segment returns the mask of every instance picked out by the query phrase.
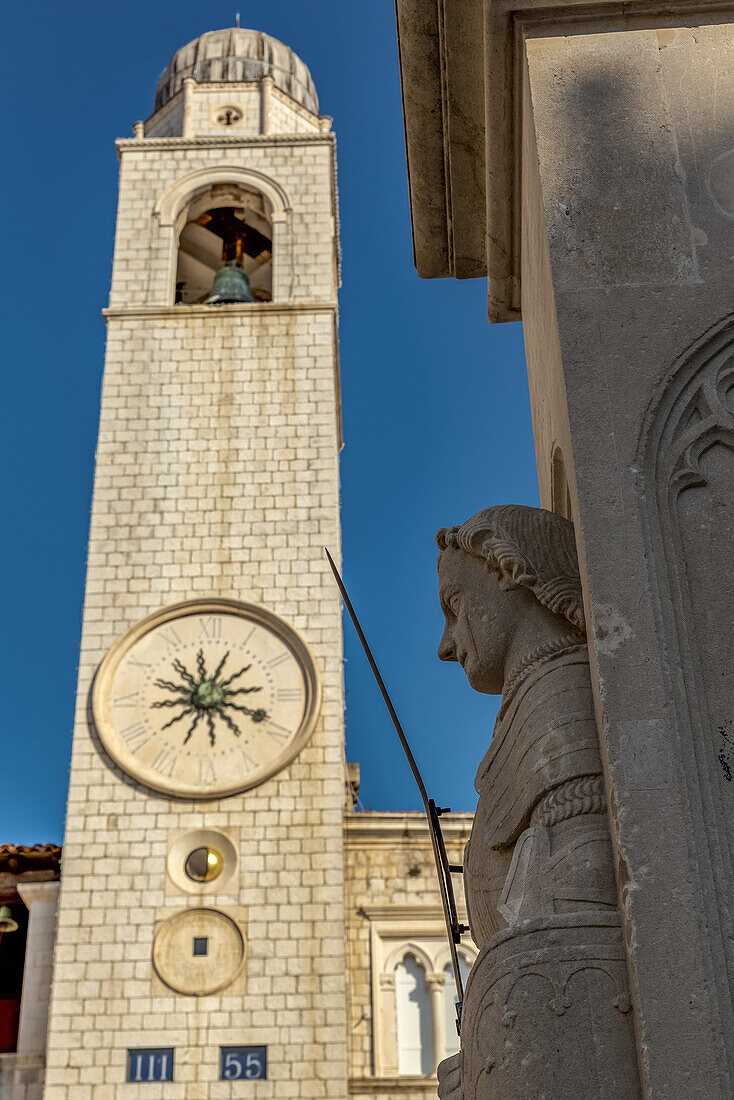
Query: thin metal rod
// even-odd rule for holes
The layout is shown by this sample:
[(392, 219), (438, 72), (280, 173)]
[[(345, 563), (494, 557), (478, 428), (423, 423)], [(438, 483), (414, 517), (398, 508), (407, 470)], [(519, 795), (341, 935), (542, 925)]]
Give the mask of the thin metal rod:
[(439, 821), (440, 811), (433, 800), (429, 799), (426, 788), (401, 724), (339, 572), (326, 546), (325, 553), (344, 602), (385, 703), (415, 779), (423, 802), (428, 823), (447, 933), (458, 998), (457, 1011), (457, 1028), (460, 1024), (463, 995), (463, 984), (456, 945), (461, 935), (462, 927), (458, 923), (449, 866)]
[(324, 548), (328, 560), (348, 612), (356, 630), (366, 656), (378, 685), (407, 758), (410, 767), (419, 789), (426, 813), (429, 814), (429, 801), (426, 789), (404, 732), (366, 638), (364, 634), (339, 572), (328, 550)]

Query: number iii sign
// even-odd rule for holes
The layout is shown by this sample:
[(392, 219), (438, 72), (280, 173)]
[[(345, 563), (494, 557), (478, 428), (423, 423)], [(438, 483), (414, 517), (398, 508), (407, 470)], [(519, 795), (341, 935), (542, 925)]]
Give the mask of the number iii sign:
[(267, 1078), (267, 1048), (263, 1046), (229, 1046), (221, 1048), (220, 1080), (255, 1080)]
[(144, 1049), (128, 1049), (128, 1057), (126, 1081), (131, 1082), (161, 1082), (173, 1080), (174, 1048), (146, 1048)]

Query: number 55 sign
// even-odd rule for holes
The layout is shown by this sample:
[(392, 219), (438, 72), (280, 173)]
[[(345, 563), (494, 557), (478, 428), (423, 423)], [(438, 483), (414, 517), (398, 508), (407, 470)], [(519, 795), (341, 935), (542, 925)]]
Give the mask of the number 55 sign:
[(263, 1046), (229, 1046), (221, 1047), (220, 1080), (255, 1080), (267, 1078), (267, 1048)]

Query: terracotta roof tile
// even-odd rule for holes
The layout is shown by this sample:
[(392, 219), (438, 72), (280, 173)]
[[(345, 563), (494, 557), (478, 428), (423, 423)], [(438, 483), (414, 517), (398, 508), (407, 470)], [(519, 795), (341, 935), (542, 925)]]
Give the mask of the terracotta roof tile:
[(60, 868), (61, 846), (53, 844), (40, 844), (29, 846), (6, 844), (0, 846), (0, 873), (20, 874), (27, 871), (54, 871), (58, 873)]

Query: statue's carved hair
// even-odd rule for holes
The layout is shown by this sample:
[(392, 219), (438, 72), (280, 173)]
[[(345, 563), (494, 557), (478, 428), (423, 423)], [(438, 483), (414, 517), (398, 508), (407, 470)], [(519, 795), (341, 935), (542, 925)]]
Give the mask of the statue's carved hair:
[(586, 634), (582, 594), (573, 526), (569, 520), (547, 510), (517, 505), (501, 505), (480, 511), (462, 525), (438, 530), (436, 541), (441, 551), (449, 547), (457, 548), (484, 561), (491, 572), (498, 575), (502, 588), (527, 587), (540, 602), (552, 612), (564, 617), (580, 635)]

